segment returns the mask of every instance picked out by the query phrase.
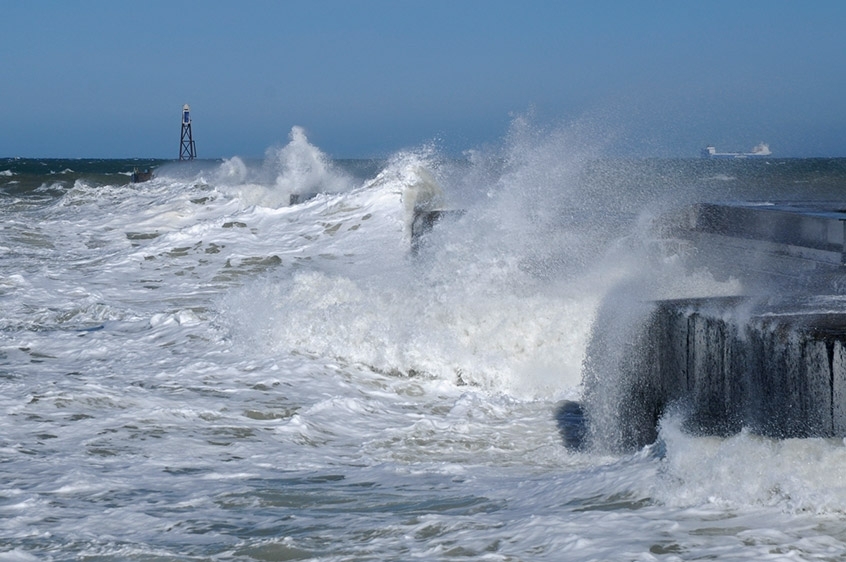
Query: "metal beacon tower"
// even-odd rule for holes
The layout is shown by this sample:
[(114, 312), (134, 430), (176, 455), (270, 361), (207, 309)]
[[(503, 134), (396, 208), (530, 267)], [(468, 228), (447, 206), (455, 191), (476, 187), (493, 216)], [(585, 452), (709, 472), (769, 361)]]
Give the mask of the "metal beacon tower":
[(180, 146), (179, 160), (193, 160), (196, 156), (196, 149), (192, 133), (192, 128), (190, 114), (190, 105), (184, 104), (182, 112), (181, 139)]

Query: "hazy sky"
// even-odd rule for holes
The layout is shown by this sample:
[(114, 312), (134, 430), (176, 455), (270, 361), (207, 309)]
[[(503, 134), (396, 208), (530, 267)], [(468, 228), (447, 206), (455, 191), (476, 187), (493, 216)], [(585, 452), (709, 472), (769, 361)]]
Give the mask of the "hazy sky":
[(761, 141), (768, 142), (775, 156), (846, 156), (846, 0), (623, 1), (377, 0), (220, 1), (10, 1), (2, 3), (3, 24), (0, 39), (0, 156), (47, 157), (178, 157), (181, 106), (190, 102), (198, 157), (261, 156), (268, 147), (284, 144), (293, 125), (305, 127), (311, 142), (333, 157), (375, 157), (433, 142), (447, 153), (500, 143), (515, 115), (530, 114), (539, 127), (555, 127), (582, 121), (608, 140), (607, 153), (637, 156), (694, 156), (708, 142), (723, 150), (746, 150)]

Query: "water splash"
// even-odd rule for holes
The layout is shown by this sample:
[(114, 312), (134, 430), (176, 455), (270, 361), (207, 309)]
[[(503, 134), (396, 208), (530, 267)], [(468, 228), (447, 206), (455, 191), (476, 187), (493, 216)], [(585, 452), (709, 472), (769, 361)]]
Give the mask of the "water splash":
[(167, 181), (178, 181), (190, 186), (199, 184), (215, 187), (238, 199), (241, 208), (257, 205), (272, 208), (277, 208), (290, 205), (293, 195), (308, 196), (346, 192), (358, 186), (357, 180), (336, 165), (329, 156), (309, 142), (305, 129), (294, 125), (289, 134), (289, 142), (281, 147), (272, 147), (267, 150), (262, 161), (253, 161), (237, 156), (223, 159), (222, 162), (196, 161), (165, 165), (156, 170), (156, 176)]
[[(286, 272), (281, 279), (266, 280), (249, 289), (250, 299), (259, 293), (259, 305), (249, 306), (247, 293), (233, 306), (260, 320), (249, 332), (270, 349), (342, 358), (347, 363), (367, 365), (381, 372), (432, 377), (523, 397), (572, 396), (581, 381), (581, 364), (595, 308), (604, 291), (615, 279), (599, 262), (618, 224), (609, 229), (607, 208), (585, 201), (580, 180), (591, 150), (576, 142), (573, 131), (538, 132), (519, 119), (504, 146), (489, 154), (477, 153), (471, 161), (456, 162), (427, 147), (394, 155), (380, 174), (359, 188), (303, 210), (302, 221), (327, 223), (333, 234), (303, 242), (296, 272)], [(413, 209), (444, 205), (451, 201), (468, 202), (463, 218), (440, 226), (427, 239), (425, 250), (412, 259), (408, 252), (407, 230)], [(399, 239), (406, 247), (397, 253)]]
[(288, 144), (281, 148), (268, 149), (265, 156), (264, 172), (275, 176), (274, 185), (276, 189), (284, 193), (293, 194), (335, 193), (347, 191), (353, 186), (352, 179), (333, 165), (330, 158), (309, 142), (304, 128), (295, 125), (290, 131)]
[(841, 513), (846, 511), (846, 477), (839, 468), (846, 459), (846, 449), (842, 440), (817, 438), (795, 439), (775, 439), (756, 435), (746, 430), (727, 438), (691, 436), (683, 431), (683, 416), (671, 412), (661, 423), (659, 436), (664, 458), (662, 472), (654, 492), (661, 501), (671, 505), (718, 504), (731, 507), (744, 505), (773, 506), (787, 513)]

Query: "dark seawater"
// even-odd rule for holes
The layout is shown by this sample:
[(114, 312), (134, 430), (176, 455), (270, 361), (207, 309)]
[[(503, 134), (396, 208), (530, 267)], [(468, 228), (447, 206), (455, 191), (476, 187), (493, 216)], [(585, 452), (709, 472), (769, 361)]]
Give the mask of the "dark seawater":
[[(597, 159), (586, 163), (580, 173), (583, 190), (616, 188), (621, 195), (628, 191), (653, 191), (659, 195), (669, 186), (678, 187), (685, 195), (690, 187), (705, 186), (712, 197), (767, 199), (774, 196), (784, 199), (797, 200), (829, 199), (846, 193), (846, 158), (815, 158), (711, 159), (691, 158), (687, 159), (650, 159), (628, 160)], [(24, 192), (36, 188), (71, 187), (75, 181), (82, 180), (92, 185), (121, 185), (129, 183), (133, 171), (154, 170), (166, 165), (180, 164), (172, 160), (150, 159), (50, 159), (0, 158), (0, 188), (6, 193)], [(383, 160), (346, 159), (334, 161), (337, 166), (358, 179), (373, 178), (387, 163)], [(217, 166), (222, 160), (199, 160), (185, 165)], [(453, 162), (458, 169), (472, 165), (462, 159)]]
[(0, 158), (0, 189), (7, 194), (26, 193), (36, 188), (49, 189), (58, 189), (71, 187), (78, 180), (83, 180), (92, 185), (122, 185), (129, 182), (134, 170), (142, 171), (162, 165), (166, 161), (153, 159), (48, 159)]
[[(456, 160), (424, 149), (399, 153), (384, 160), (331, 160), (298, 133), (289, 144), (254, 161), (237, 158), (201, 161), (0, 159), (0, 560), (164, 561), (169, 560), (451, 560), (524, 561), (839, 560), (846, 554), (846, 445), (835, 439), (773, 440), (745, 432), (725, 437), (689, 436), (672, 416), (662, 421), (659, 444), (618, 454), (568, 447), (580, 438), (582, 363), (597, 312), (622, 285), (646, 287), (637, 298), (735, 293), (743, 287), (702, 270), (691, 271), (653, 238), (652, 220), (679, 206), (703, 200), (846, 200), (846, 159), (681, 160), (675, 159), (612, 160), (575, 154), (560, 138), (512, 142), (500, 150)], [(410, 211), (426, 204), (466, 211), (434, 229), (416, 257), (410, 253)], [(155, 171), (151, 182), (129, 183), (133, 169)]]

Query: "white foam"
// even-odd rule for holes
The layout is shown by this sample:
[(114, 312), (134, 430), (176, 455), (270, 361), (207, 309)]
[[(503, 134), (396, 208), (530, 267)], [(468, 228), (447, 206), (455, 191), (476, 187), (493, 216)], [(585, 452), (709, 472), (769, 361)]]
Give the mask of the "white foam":
[(322, 192), (335, 193), (347, 190), (351, 187), (349, 178), (342, 174), (321, 151), (309, 143), (304, 128), (296, 126), (290, 132), (290, 142), (284, 147), (278, 150), (269, 150), (266, 155), (266, 165), (278, 172), (275, 183), (278, 188), (294, 193), (313, 193)]
[(725, 506), (772, 506), (789, 513), (841, 513), (846, 511), (846, 477), (839, 468), (846, 460), (846, 448), (842, 440), (816, 438), (780, 440), (758, 436), (746, 431), (727, 438), (689, 436), (681, 431), (678, 420), (671, 417), (662, 423), (661, 438), (666, 448), (666, 470), (663, 481), (666, 486), (657, 488), (656, 493), (664, 503), (683, 506), (713, 503)]
[[(237, 159), (164, 167), (150, 183), (98, 188), (79, 181), (60, 198), (22, 214), (7, 212), (0, 288), (4, 312), (0, 334), (0, 476), (7, 485), (0, 495), (7, 558), (47, 557), (140, 558), (325, 556), (328, 551), (345, 558), (445, 558), (575, 560), (833, 557), (844, 551), (843, 444), (824, 440), (774, 442), (747, 434), (721, 439), (688, 436), (668, 420), (661, 431), (664, 444), (626, 456), (567, 450), (559, 434), (555, 400), (579, 398), (581, 365), (597, 309), (625, 285), (641, 298), (719, 289), (704, 271), (687, 276), (680, 264), (651, 252), (646, 228), (613, 229), (614, 192), (581, 194), (579, 176), (587, 156), (565, 131), (544, 135), (519, 124), (502, 152), (476, 154), (469, 165), (454, 166), (429, 148), (397, 154), (377, 177), (349, 184), (296, 129), (287, 147), (271, 150), (265, 163)], [(425, 204), (420, 194), (439, 204), (461, 201), (465, 216), (438, 224), (412, 258), (407, 229), (410, 210)], [(305, 188), (322, 191), (316, 198), (289, 207), (283, 195)]]

